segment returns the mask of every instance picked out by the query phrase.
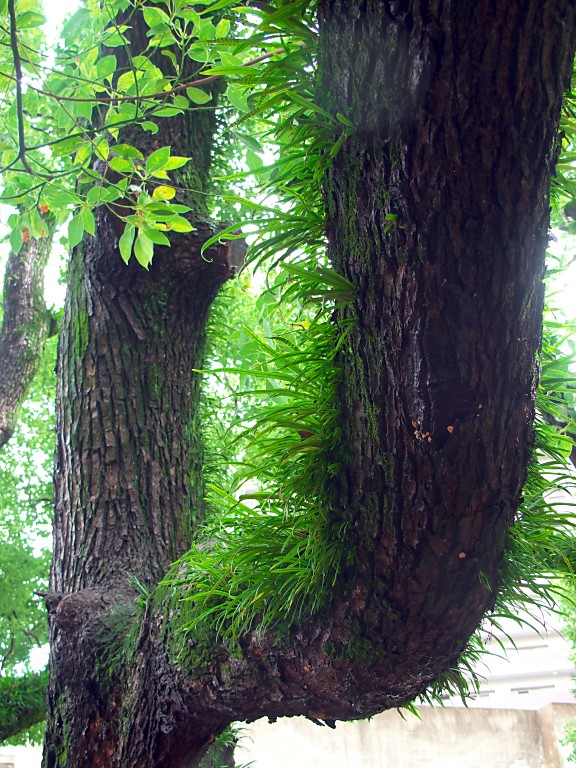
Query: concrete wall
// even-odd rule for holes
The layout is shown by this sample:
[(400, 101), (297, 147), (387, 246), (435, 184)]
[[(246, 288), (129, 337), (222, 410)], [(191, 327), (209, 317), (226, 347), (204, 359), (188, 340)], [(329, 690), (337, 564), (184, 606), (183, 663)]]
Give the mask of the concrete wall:
[(549, 704), (539, 710), (440, 708), (421, 707), (421, 720), (410, 714), (404, 720), (396, 711), (385, 713), (369, 721), (338, 724), (335, 730), (319, 727), (302, 718), (284, 719), (272, 725), (263, 720), (246, 727), (243, 749), (237, 750), (237, 763), (254, 761), (253, 768), (567, 768), (565, 757), (568, 750), (559, 746), (565, 722), (576, 717), (576, 704)]
[(40, 768), (42, 757), (42, 748), (38, 746), (32, 747), (28, 746), (8, 747), (0, 747), (0, 767), (6, 766), (10, 768)]
[[(317, 726), (302, 718), (283, 719), (272, 725), (263, 720), (246, 727), (241, 749), (236, 752), (237, 765), (254, 761), (252, 768), (569, 768), (565, 758), (569, 750), (559, 746), (566, 720), (576, 719), (576, 704), (549, 704), (538, 710), (439, 708), (421, 707), (421, 721), (409, 714), (404, 721), (395, 710), (378, 716), (369, 721), (338, 724), (336, 730)], [(41, 761), (41, 748), (0, 747), (0, 763), (15, 768), (39, 768)]]

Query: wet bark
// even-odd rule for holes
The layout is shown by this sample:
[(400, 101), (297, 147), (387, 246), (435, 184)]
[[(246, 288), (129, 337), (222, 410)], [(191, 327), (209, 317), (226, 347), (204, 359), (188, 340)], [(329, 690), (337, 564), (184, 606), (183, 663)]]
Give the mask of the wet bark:
[[(134, 608), (134, 580), (153, 588), (187, 546), (202, 511), (202, 458), (195, 413), (199, 385), (192, 370), (199, 365), (207, 310), (219, 285), (230, 274), (224, 250), (207, 265), (198, 257), (201, 234), (181, 241), (153, 262), (151, 273), (120, 263), (114, 226), (102, 216), (97, 239), (88, 239), (73, 257), (59, 364), (56, 542), (52, 581), (50, 722), (45, 766), (197, 767), (210, 742), (233, 720), (303, 714), (318, 722), (365, 717), (409, 700), (454, 663), (483, 615), (494, 603), (506, 533), (515, 516), (528, 459), (541, 318), (543, 261), (548, 221), (548, 192), (561, 99), (575, 52), (576, 9), (561, 0), (455, 2), (324, 0), (320, 4), (321, 39), (319, 93), (324, 106), (351, 119), (359, 128), (337, 157), (325, 183), (331, 259), (357, 288), (357, 300), (346, 312), (356, 325), (343, 352), (342, 416), (350, 452), (338, 486), (339, 516), (347, 519), (346, 566), (333, 601), (323, 613), (280, 639), (271, 632), (243, 638), (233, 653), (205, 627), (202, 634), (185, 633), (182, 601), (170, 586), (159, 586), (143, 610)], [(195, 147), (207, 147), (197, 134)]]

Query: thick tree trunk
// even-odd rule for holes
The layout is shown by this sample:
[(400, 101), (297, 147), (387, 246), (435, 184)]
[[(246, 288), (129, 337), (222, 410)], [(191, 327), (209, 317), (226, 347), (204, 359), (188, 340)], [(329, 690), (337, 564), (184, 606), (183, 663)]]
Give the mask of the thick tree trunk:
[(494, 598), (506, 535), (517, 507), (531, 440), (535, 356), (540, 336), (543, 262), (548, 218), (548, 190), (560, 105), (574, 53), (575, 7), (561, 0), (521, 0), (469, 2), (321, 1), (320, 95), (326, 107), (353, 120), (359, 128), (337, 157), (325, 185), (331, 257), (358, 289), (357, 302), (346, 311), (356, 324), (343, 354), (342, 409), (350, 455), (339, 485), (340, 515), (348, 519), (347, 564), (331, 607), (279, 641), (271, 632), (244, 638), (233, 654), (206, 628), (194, 637), (181, 631), (186, 624), (180, 593), (161, 585), (142, 613), (132, 607), (134, 579), (153, 587), (183, 550), (201, 513), (201, 454), (195, 412), (199, 386), (192, 371), (199, 363), (209, 302), (228, 273), (223, 250), (207, 265), (197, 255), (202, 236), (187, 239), (156, 259), (150, 272), (121, 265), (114, 230), (105, 218), (73, 258), (59, 365), (56, 544), (50, 605), (52, 678), (46, 766), (197, 767), (207, 745), (232, 720), (300, 714), (325, 721), (367, 716), (410, 699), (453, 663)]
[(574, 5), (563, 2), (378, 2), (321, 2), (322, 42), (320, 92), (332, 113), (342, 112), (359, 127), (337, 157), (325, 186), (332, 261), (357, 288), (357, 303), (348, 312), (356, 323), (351, 345), (343, 354), (345, 427), (351, 454), (340, 492), (349, 520), (355, 561), (345, 580), (362, 637), (396, 657), (406, 682), (418, 658), (452, 663), (495, 598), (506, 535), (518, 506), (532, 439), (536, 356), (541, 336), (544, 260), (549, 220), (549, 179), (554, 168), (555, 140), (562, 90), (568, 85), (574, 47)]
[(214, 249), (210, 263), (200, 256), (200, 247), (211, 232), (198, 230), (156, 257), (149, 273), (134, 263), (126, 267), (120, 259), (113, 228), (102, 217), (97, 234), (73, 255), (60, 351), (57, 410), (58, 430), (54, 556), (49, 606), (51, 643), (50, 730), (46, 765), (109, 765), (118, 739), (114, 717), (122, 699), (119, 662), (120, 646), (134, 619), (132, 606), (138, 588), (152, 588), (189, 545), (194, 527), (203, 515), (202, 453), (198, 420), (198, 375), (193, 371), (201, 366), (205, 324), (209, 307), (219, 286), (233, 273), (219, 249)]
[[(133, 648), (125, 648), (127, 634), (135, 645), (141, 612), (135, 607), (138, 594), (152, 589), (190, 545), (195, 527), (203, 518), (202, 449), (198, 411), (199, 375), (194, 371), (202, 366), (208, 310), (221, 285), (235, 272), (226, 247), (214, 246), (202, 257), (200, 248), (215, 231), (208, 218), (207, 196), (213, 137), (217, 125), (214, 108), (163, 120), (156, 136), (130, 129), (123, 138), (137, 145), (145, 156), (161, 146), (171, 146), (172, 154), (192, 157), (191, 162), (172, 177), (179, 183), (178, 201), (192, 207), (195, 232), (171, 236), (172, 247), (158, 247), (148, 272), (132, 259), (127, 267), (120, 257), (118, 242), (125, 226), (111, 211), (98, 210), (96, 237), (89, 237), (72, 253), (58, 363), (57, 434), (55, 485), (54, 554), (48, 605), (51, 649), (48, 723), (44, 766), (129, 765), (120, 761), (121, 707), (126, 691), (127, 667)], [(131, 18), (132, 51), (146, 47), (145, 29), (138, 14)]]

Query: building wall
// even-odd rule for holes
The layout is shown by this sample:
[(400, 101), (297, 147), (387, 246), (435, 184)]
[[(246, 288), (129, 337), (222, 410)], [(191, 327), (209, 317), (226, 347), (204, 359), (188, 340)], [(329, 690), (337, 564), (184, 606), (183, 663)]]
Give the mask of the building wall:
[[(574, 667), (570, 658), (572, 651), (570, 644), (560, 633), (561, 626), (557, 616), (547, 614), (540, 625), (526, 616), (530, 624), (518, 624), (508, 621), (503, 624), (506, 635), (500, 631), (494, 632), (494, 636), (486, 645), (488, 652), (477, 667), (477, 672), (482, 678), (479, 695), (468, 701), (468, 706), (493, 707), (516, 709), (537, 709), (549, 703), (574, 703)], [(461, 701), (455, 700), (449, 705), (461, 706)]]
[(241, 749), (237, 750), (237, 763), (253, 761), (252, 768), (399, 768), (543, 768), (567, 768), (566, 753), (559, 745), (565, 722), (576, 717), (576, 704), (549, 704), (539, 710), (463, 708), (420, 708), (421, 720), (407, 714), (404, 719), (395, 711), (385, 713), (368, 721), (338, 724), (335, 730), (319, 727), (301, 718), (284, 719), (272, 725), (262, 720), (247, 727)]
[(41, 766), (42, 754), (42, 749), (40, 746), (28, 747), (21, 746), (15, 747), (0, 747), (0, 768), (38, 768)]

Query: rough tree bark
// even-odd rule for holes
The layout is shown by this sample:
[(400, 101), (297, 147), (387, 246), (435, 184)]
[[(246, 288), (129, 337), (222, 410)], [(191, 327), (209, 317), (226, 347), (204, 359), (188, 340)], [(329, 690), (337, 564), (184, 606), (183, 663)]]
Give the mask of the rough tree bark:
[[(73, 257), (59, 362), (57, 497), (52, 595), (49, 600), (52, 678), (45, 766), (196, 767), (213, 737), (233, 720), (303, 714), (317, 720), (364, 717), (409, 700), (454, 663), (485, 611), (493, 605), (506, 534), (518, 505), (530, 445), (536, 353), (540, 338), (543, 262), (548, 222), (548, 191), (561, 101), (575, 50), (576, 8), (563, 0), (509, 0), (505, 3), (420, 0), (322, 0), (319, 92), (325, 106), (354, 120), (359, 132), (345, 144), (325, 183), (331, 258), (358, 289), (357, 302), (347, 310), (357, 322), (343, 355), (342, 416), (350, 448), (347, 465), (339, 482), (340, 514), (349, 521), (346, 550), (353, 553), (327, 610), (279, 640), (273, 633), (245, 637), (235, 654), (210, 634), (183, 636), (179, 597), (167, 586), (159, 586), (143, 617), (133, 622), (133, 576), (153, 587), (187, 546), (195, 518), (201, 515), (202, 463), (196, 421), (198, 382), (191, 370), (199, 363), (208, 305), (230, 270), (222, 252), (208, 265), (197, 256), (200, 236), (180, 242), (156, 259), (149, 273), (121, 264), (113, 226), (101, 215), (96, 239), (89, 238)], [(187, 137), (190, 153), (206, 145), (198, 134)], [(389, 213), (397, 217), (388, 234)]]
[(2, 327), (0, 333), (0, 359), (2, 363), (0, 370), (0, 448), (6, 444), (12, 435), (17, 422), (18, 410), (38, 369), (44, 341), (50, 330), (51, 318), (44, 299), (44, 272), (51, 248), (54, 225), (51, 217), (46, 217), (46, 237), (32, 238), (22, 245), (18, 253), (11, 252), (7, 261), (4, 278)]
[[(179, 183), (178, 201), (192, 207), (195, 232), (172, 236), (173, 248), (158, 247), (149, 272), (139, 267), (134, 258), (127, 267), (120, 258), (118, 242), (124, 228), (116, 213), (127, 213), (128, 200), (96, 213), (97, 236), (88, 238), (72, 253), (58, 363), (57, 432), (55, 483), (54, 552), (48, 607), (51, 649), (45, 765), (111, 765), (121, 725), (118, 716), (126, 676), (118, 674), (118, 660), (104, 655), (101, 639), (111, 633), (118, 644), (131, 619), (138, 588), (153, 588), (172, 564), (188, 548), (196, 525), (203, 517), (202, 449), (198, 421), (199, 376), (194, 370), (201, 367), (208, 310), (220, 286), (236, 272), (227, 247), (215, 246), (202, 256), (201, 247), (215, 232), (208, 215), (209, 174), (216, 122), (213, 99), (204, 110), (164, 120), (157, 135), (129, 133), (124, 138), (137, 144), (145, 156), (162, 146), (170, 146), (173, 155), (191, 156), (191, 162), (174, 176)], [(147, 48), (146, 27), (139, 12), (130, 18), (131, 53)]]

